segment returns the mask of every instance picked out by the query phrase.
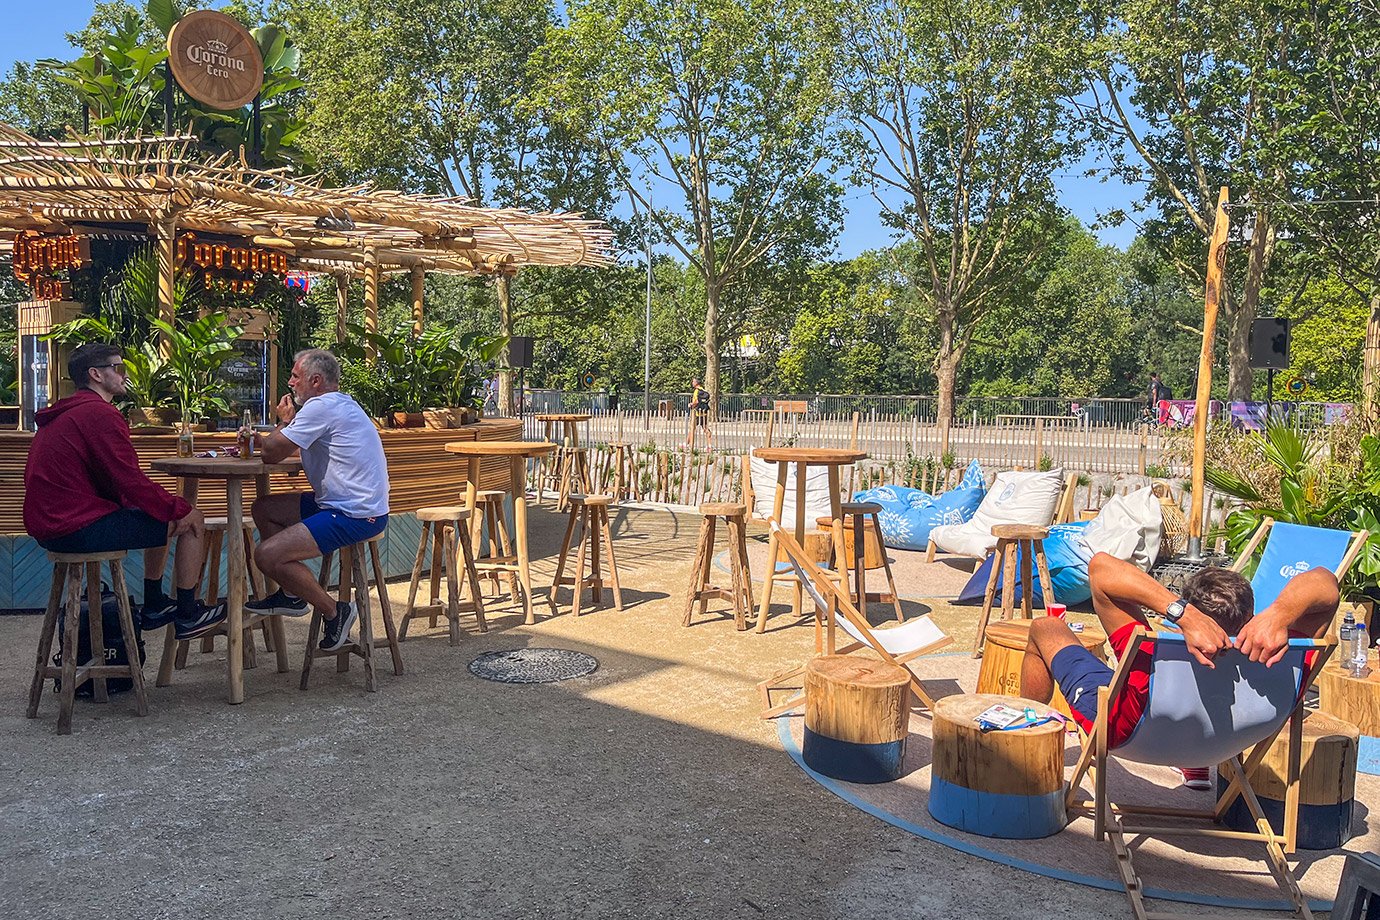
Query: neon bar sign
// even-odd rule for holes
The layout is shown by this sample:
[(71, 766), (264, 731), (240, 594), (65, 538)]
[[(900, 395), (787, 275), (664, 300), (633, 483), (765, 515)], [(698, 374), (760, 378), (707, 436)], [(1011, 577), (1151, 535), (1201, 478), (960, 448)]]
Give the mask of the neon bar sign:
[(54, 277), (55, 273), (87, 267), (90, 263), (89, 238), (80, 236), (46, 236), (34, 231), (23, 231), (15, 237), (12, 254), (12, 264), (14, 276), (31, 287), (35, 300), (63, 300), (68, 298), (70, 291), (68, 282)]
[(176, 245), (176, 260), (179, 266), (197, 269), (203, 273), (203, 281), (209, 286), (220, 284), (227, 286), (236, 293), (252, 293), (255, 287), (255, 275), (266, 274), (286, 277), (289, 271), (287, 256), (280, 252), (267, 249), (197, 241), (195, 234), (189, 232), (178, 235)]

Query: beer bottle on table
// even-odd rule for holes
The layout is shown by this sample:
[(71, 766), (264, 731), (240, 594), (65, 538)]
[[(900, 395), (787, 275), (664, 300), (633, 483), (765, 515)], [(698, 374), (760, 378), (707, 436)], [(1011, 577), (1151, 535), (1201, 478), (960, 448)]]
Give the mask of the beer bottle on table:
[(247, 409), (243, 411), (242, 423), (238, 432), (238, 457), (245, 459), (252, 458), (254, 451), (254, 438), (255, 434), (251, 419), (251, 411)]
[(181, 427), (177, 440), (177, 453), (179, 458), (191, 458), (194, 454), (194, 443), (192, 430), (189, 422), (183, 421)]

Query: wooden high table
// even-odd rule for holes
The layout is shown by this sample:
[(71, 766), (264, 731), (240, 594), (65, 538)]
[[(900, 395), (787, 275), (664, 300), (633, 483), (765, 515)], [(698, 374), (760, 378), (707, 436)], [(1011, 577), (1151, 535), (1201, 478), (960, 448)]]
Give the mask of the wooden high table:
[[(842, 542), (840, 486), (840, 468), (868, 458), (868, 453), (848, 449), (764, 447), (753, 450), (754, 457), (778, 464), (778, 473), (771, 519), (783, 525), (782, 516), (790, 464), (796, 464), (796, 478), (794, 536), (803, 546), (806, 523), (806, 492), (807, 472), (810, 465), (827, 467), (830, 515), (834, 522), (833, 537), (836, 559), (846, 559)], [(769, 542), (768, 565), (758, 615), (757, 632), (764, 632), (778, 563), (781, 553), (778, 541), (773, 533)], [(803, 585), (794, 579), (794, 610), (801, 609)]]
[(509, 460), (509, 487), (514, 503), (514, 539), (516, 546), (517, 564), (497, 563), (476, 563), (477, 570), (517, 571), (521, 586), (526, 625), (535, 623), (532, 601), (532, 593), (528, 547), (526, 489), (526, 462), (528, 458), (544, 458), (557, 447), (554, 443), (541, 441), (494, 441), (448, 442), (445, 446), (446, 451), (467, 458), (468, 472), (465, 490), (465, 507), (471, 511), (471, 534), (477, 534), (479, 521), (476, 512), (481, 459), (499, 457)]
[[(238, 538), (243, 526), (243, 482), (254, 478), (259, 496), (269, 494), (269, 475), (273, 472), (289, 472), (301, 469), (299, 459), (275, 465), (266, 464), (258, 457), (243, 459), (225, 457), (207, 458), (189, 458), (171, 457), (152, 460), (151, 468), (178, 477), (182, 482), (182, 495), (191, 505), (196, 506), (198, 482), (203, 479), (224, 481), (226, 485), (228, 562), (226, 619), (228, 700), (232, 705), (244, 702), (243, 653), (247, 563), (242, 539)], [(174, 642), (174, 625), (168, 625), (166, 643)], [(279, 619), (274, 642), (282, 642), (281, 623)], [(158, 685), (165, 685), (164, 675), (160, 674)], [(164, 661), (172, 662), (172, 656), (165, 652)]]

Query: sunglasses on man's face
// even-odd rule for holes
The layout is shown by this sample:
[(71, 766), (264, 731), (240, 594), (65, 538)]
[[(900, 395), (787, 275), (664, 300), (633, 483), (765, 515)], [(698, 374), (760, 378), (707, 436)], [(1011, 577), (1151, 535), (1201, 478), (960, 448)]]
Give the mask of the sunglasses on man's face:
[(116, 373), (122, 376), (127, 376), (127, 372), (126, 365), (122, 362), (116, 363), (101, 365), (95, 365), (94, 368), (103, 368), (114, 369)]

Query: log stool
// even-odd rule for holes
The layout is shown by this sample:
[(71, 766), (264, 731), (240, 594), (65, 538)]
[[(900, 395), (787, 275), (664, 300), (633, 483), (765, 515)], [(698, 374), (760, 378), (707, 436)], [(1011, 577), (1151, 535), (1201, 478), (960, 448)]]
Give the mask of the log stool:
[[(255, 624), (261, 629), (265, 651), (275, 652), (278, 673), (285, 673), (289, 670), (284, 630), (280, 616), (258, 617), (254, 623), (250, 614), (246, 609), (245, 640), (243, 646), (246, 670), (257, 667), (257, 658), (253, 635)], [(209, 606), (220, 602), (220, 559), (228, 522), (225, 517), (205, 519), (207, 551), (202, 570), (203, 603)], [(252, 599), (263, 598), (266, 593), (262, 574), (253, 564), (253, 522), (246, 522), (243, 528), (246, 568), (246, 582)], [(173, 670), (185, 669), (191, 641), (174, 639)], [(215, 636), (226, 635), (223, 626), (200, 639), (200, 650), (204, 655), (213, 652)], [(171, 682), (171, 670), (165, 662), (160, 664), (157, 686), (168, 686)], [(168, 655), (169, 646), (165, 643), (164, 658)]]
[[(451, 646), (458, 645), (460, 641), (459, 617), (462, 612), (473, 612), (480, 631), (487, 632), (481, 589), (470, 542), (469, 522), (472, 512), (461, 506), (433, 506), (419, 509), (416, 514), (422, 526), (417, 554), (411, 574), (407, 605), (399, 627), (398, 642), (405, 640), (410, 621), (415, 617), (428, 616), (433, 629), (443, 608), (448, 622)], [(432, 549), (430, 562), (431, 584), (430, 603), (421, 607), (416, 606), (416, 595), (429, 544)], [(440, 598), (439, 583), (443, 574), (447, 585), (447, 602), (443, 605)], [(462, 586), (467, 582), (472, 600), (461, 602)], [(463, 556), (463, 569), (457, 572), (458, 556)], [(379, 593), (386, 598), (386, 587)]]
[[(709, 599), (721, 599), (729, 601), (737, 630), (748, 629), (747, 617), (754, 605), (745, 538), (746, 505), (738, 503), (706, 503), (699, 506), (702, 522), (685, 607), (683, 626), (690, 626), (695, 605), (698, 600), (700, 617), (706, 615)], [(714, 552), (716, 524), (721, 517), (724, 522), (728, 538), (728, 553), (730, 564), (730, 583), (728, 587), (714, 586), (710, 575)]]
[(804, 671), (805, 714), (802, 758), (812, 770), (847, 782), (876, 783), (896, 780), (902, 773), (909, 718), (909, 675), (904, 668), (874, 659), (848, 655), (834, 655), (811, 658)]
[(1320, 693), (1319, 706), (1321, 711), (1357, 726), (1359, 732), (1358, 771), (1367, 774), (1380, 774), (1380, 671), (1372, 666), (1364, 677), (1354, 677), (1337, 665), (1335, 657), (1325, 665), (1318, 675), (1317, 684)]
[[(45, 681), (49, 678), (60, 678), (58, 734), (70, 734), (76, 687), (89, 679), (93, 681), (93, 699), (100, 703), (108, 702), (107, 677), (129, 677), (133, 686), (136, 716), (147, 715), (147, 700), (135, 630), (123, 568), (125, 550), (100, 553), (47, 553), (54, 570), (40, 637), (26, 716), (36, 719)], [(101, 563), (108, 563), (112, 589), (118, 601), (119, 616), (128, 665), (106, 665), (101, 595)], [(88, 661), (76, 662), (84, 572), (88, 605), (88, 635), (93, 657)], [(52, 649), (60, 610), (64, 610), (61, 663), (58, 667), (51, 664)]]
[[(1293, 804), (1289, 800), (1289, 730), (1281, 731), (1262, 760), (1248, 775), (1264, 814), (1276, 833), (1284, 837), (1286, 853), (1296, 849), (1327, 850), (1339, 848), (1353, 836), (1353, 817), (1359, 732), (1356, 725), (1314, 710), (1304, 716), (1299, 748), (1299, 776)], [(1236, 830), (1254, 832), (1257, 826), (1243, 798), (1238, 798), (1223, 816), (1223, 824)], [(1217, 771), (1219, 796), (1227, 790), (1230, 773), (1223, 764)]]
[[(476, 496), (475, 516), (472, 522), (472, 549), (475, 554), (476, 567), (481, 579), (492, 581), (495, 597), (502, 592), (502, 579), (506, 578), (508, 592), (513, 603), (518, 603), (520, 599), (516, 574), (513, 570), (518, 560), (506, 522), (504, 503), (507, 493), (501, 490), (480, 490)], [(504, 566), (508, 568), (485, 568), (489, 565)], [(487, 553), (481, 552), (486, 542), (488, 549)], [(433, 586), (433, 596), (438, 590)]]
[[(855, 607), (866, 617), (866, 602), (892, 603), (898, 622), (905, 622), (905, 617), (900, 604), (893, 575), (882, 539), (879, 521), (880, 505), (872, 502), (844, 502), (840, 507), (842, 532), (841, 537), (846, 560), (835, 565), (841, 571), (851, 570), (854, 576), (849, 596)], [(884, 570), (889, 592), (865, 592), (866, 571)], [(832, 518), (824, 517), (816, 521), (821, 528), (832, 531), (837, 527)]]
[(933, 713), (932, 773), (927, 810), (940, 823), (982, 836), (1027, 839), (1050, 836), (1062, 830), (1068, 822), (1064, 796), (1064, 725), (1058, 721), (1012, 730), (983, 732), (975, 718), (994, 704), (1033, 709), (1042, 716), (1050, 707), (1031, 700), (984, 694), (950, 696), (936, 701)]
[[(579, 617), (582, 609), (581, 601), (583, 589), (589, 587), (592, 593), (592, 603), (601, 606), (604, 586), (600, 560), (600, 541), (606, 549), (615, 609), (622, 610), (621, 592), (611, 538), (608, 510), (612, 499), (608, 496), (575, 494), (568, 496), (568, 522), (562, 542), (558, 565), (552, 585), (550, 599), (552, 610), (556, 608), (557, 591), (560, 587), (570, 585), (573, 591), (573, 615)], [(578, 546), (575, 574), (571, 576), (564, 575), (569, 549)], [(578, 521), (579, 530), (574, 543), (570, 542)], [(586, 558), (588, 554), (589, 569), (586, 575)]]
[[(367, 541), (344, 547), (339, 551), (338, 584), (338, 600), (346, 601), (353, 595), (358, 615), (358, 638), (335, 651), (325, 651), (318, 648), (324, 621), (319, 612), (313, 609), (299, 687), (307, 690), (314, 660), (318, 658), (336, 658), (338, 672), (349, 671), (351, 655), (358, 655), (364, 662), (366, 691), (373, 692), (377, 690), (373, 651), (381, 646), (374, 638), (369, 593), (371, 585), (364, 566), (366, 551), (372, 560), (373, 582), (382, 614), (386, 636), (382, 644), (390, 649), (395, 676), (403, 674), (403, 665), (385, 580), (378, 552), (383, 533)], [(323, 555), (318, 582), (323, 587), (328, 586), (333, 553)]]
[(1022, 567), (1022, 615), (1028, 620), (1033, 614), (1032, 588), (1033, 584), (1032, 559), (1037, 563), (1043, 599), (1046, 605), (1054, 599), (1050, 576), (1042, 542), (1048, 535), (1048, 528), (1017, 524), (994, 526), (991, 531), (997, 542), (979, 621), (979, 629), (972, 657), (977, 658), (983, 654), (986, 632), (991, 617), (998, 576), (1002, 577), (1001, 620), (1013, 619), (1015, 611), (1014, 603), (1018, 556)]
[[(1027, 651), (1032, 620), (1018, 619), (993, 623), (988, 627), (986, 637), (986, 650), (983, 656), (975, 692), (1014, 697), (1020, 697), (1022, 664)], [(1076, 633), (1082, 645), (1100, 659), (1106, 661), (1104, 646), (1107, 637), (1104, 631), (1087, 623), (1082, 632)], [(1053, 699), (1049, 705), (1065, 716), (1072, 717), (1067, 701), (1056, 685)]]

